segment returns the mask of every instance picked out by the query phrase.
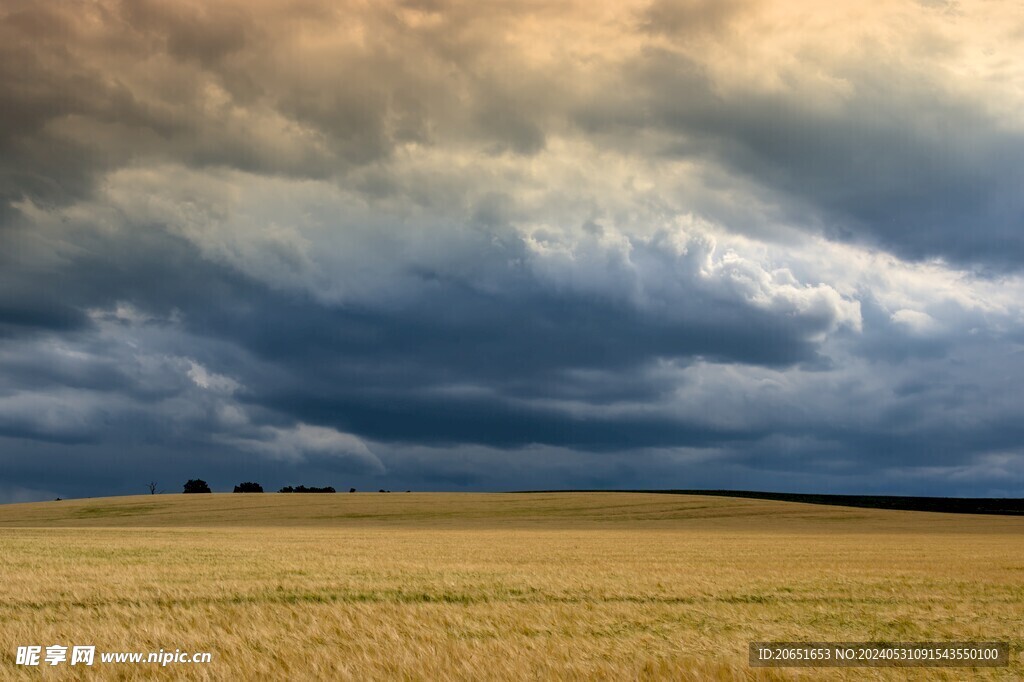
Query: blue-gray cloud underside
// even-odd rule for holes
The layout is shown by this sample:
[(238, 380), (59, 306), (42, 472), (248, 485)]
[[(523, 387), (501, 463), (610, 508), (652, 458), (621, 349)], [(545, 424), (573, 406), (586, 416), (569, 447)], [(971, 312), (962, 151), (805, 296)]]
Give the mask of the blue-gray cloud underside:
[(867, 9), (841, 3), (804, 12), (772, 2), (652, 2), (536, 6), (398, 2), (367, 5), (218, 3), (217, 7), (146, 0), (49, 5), (17, 0), (0, 12), (0, 501), (142, 490), (145, 480), (204, 477), (225, 488), (239, 482), (402, 488), (736, 487), (845, 492), (1019, 495), (1024, 483), (1018, 386), (1024, 367), (1024, 133), (1018, 115), (1024, 77), (1012, 56), (1024, 19), (1011, 7), (1000, 22), (985, 21), (991, 9), (892, 3)]

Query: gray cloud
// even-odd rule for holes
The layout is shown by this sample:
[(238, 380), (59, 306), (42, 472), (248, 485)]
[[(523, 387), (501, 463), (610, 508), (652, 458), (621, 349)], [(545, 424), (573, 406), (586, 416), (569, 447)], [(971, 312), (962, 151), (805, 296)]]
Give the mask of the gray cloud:
[(135, 491), (137, 480), (205, 477), (226, 488), (238, 480), (396, 488), (744, 487), (851, 492), (1017, 494), (1021, 457), (1014, 377), (1021, 368), (1020, 184), (1024, 145), (1012, 93), (992, 85), (1017, 76), (995, 60), (966, 58), (982, 35), (996, 51), (1010, 41), (969, 13), (953, 24), (936, 8), (909, 5), (865, 14), (863, 26), (845, 23), (844, 5), (814, 13), (817, 29), (796, 30), (786, 8), (757, 3), (658, 2), (637, 6), (405, 3), (365, 6), (166, 3), (141, 1), (51, 6), (9, 2), (0, 18), (0, 435), (6, 499)]

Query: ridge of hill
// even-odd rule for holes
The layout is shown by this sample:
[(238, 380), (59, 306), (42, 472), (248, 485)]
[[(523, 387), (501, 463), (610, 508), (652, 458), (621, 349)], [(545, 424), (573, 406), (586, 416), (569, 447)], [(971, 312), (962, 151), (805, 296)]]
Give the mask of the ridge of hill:
[(544, 493), (406, 493), (390, 495), (375, 493), (296, 495), (268, 493), (236, 494), (230, 493), (141, 495), (0, 505), (0, 528), (114, 527), (118, 528), (231, 527), (365, 527), (537, 529), (639, 528), (723, 530), (749, 532), (789, 530), (804, 532), (1024, 532), (1024, 518), (1017, 516), (938, 514), (916, 511), (860, 508), (709, 494), (674, 495), (649, 492), (552, 492)]
[(539, 493), (608, 492), (712, 496), (794, 502), (812, 504), (863, 508), (971, 514), (1024, 515), (1024, 498), (982, 498), (914, 496), (786, 493), (780, 492), (716, 489), (709, 490), (697, 489), (625, 489), (609, 491), (585, 490), (558, 490), (518, 491)]

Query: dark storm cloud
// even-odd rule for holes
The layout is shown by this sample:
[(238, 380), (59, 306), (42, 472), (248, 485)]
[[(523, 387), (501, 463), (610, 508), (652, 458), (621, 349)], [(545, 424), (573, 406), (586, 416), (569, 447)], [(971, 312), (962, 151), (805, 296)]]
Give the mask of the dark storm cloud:
[[(418, 300), (415, 309), (377, 313), (326, 309), (307, 303), (291, 304), (285, 323), (268, 328), (262, 325), (264, 309), (254, 309), (249, 318), (232, 320), (229, 333), (262, 358), (289, 366), (288, 384), (261, 386), (253, 399), (300, 419), (327, 424), (381, 441), (468, 442), (506, 446), (536, 442), (602, 449), (626, 446), (705, 443), (729, 435), (686, 423), (686, 417), (605, 419), (577, 418), (549, 407), (524, 405), (529, 399), (578, 399), (589, 405), (624, 400), (655, 400), (668, 389), (657, 376), (641, 379), (645, 365), (659, 359), (688, 361), (699, 354), (716, 360), (787, 365), (814, 357), (814, 346), (803, 338), (800, 326), (734, 303), (713, 313), (673, 322), (584, 298), (555, 297), (538, 293), (491, 296), (450, 287)], [(613, 382), (616, 390), (595, 391), (587, 374), (578, 370), (600, 370)], [(470, 388), (468, 395), (458, 393), (464, 385)]]
[[(590, 296), (554, 294), (521, 273), (518, 288), (485, 293), (451, 280), (425, 288), (406, 308), (326, 305), (298, 292), (277, 291), (206, 259), (187, 241), (150, 226), (102, 252), (90, 243), (61, 276), (79, 283), (66, 299), (77, 308), (110, 311), (126, 299), (135, 307), (127, 313), (92, 314), (92, 323), (133, 331), (160, 357), (188, 355), (235, 379), (245, 388), (235, 397), (253, 418), (231, 437), (266, 443), (267, 435), (245, 435), (263, 423), (283, 428), (298, 422), (331, 427), (398, 450), (411, 444), (513, 449), (535, 444), (587, 452), (618, 462), (601, 474), (587, 474), (587, 485), (655, 484), (641, 470), (651, 462), (638, 448), (688, 448), (719, 453), (716, 462), (784, 474), (795, 467), (824, 477), (846, 458), (856, 467), (885, 465), (897, 452), (905, 466), (954, 465), (966, 452), (1008, 447), (1015, 436), (1006, 419), (985, 424), (998, 435), (983, 437), (969, 430), (931, 425), (917, 433), (905, 433), (924, 406), (956, 408), (923, 388), (921, 399), (854, 429), (832, 426), (834, 416), (773, 418), (762, 396), (752, 395), (748, 412), (735, 425), (717, 425), (707, 419), (721, 411), (719, 407), (660, 409), (681, 384), (645, 367), (664, 359), (682, 368), (699, 356), (716, 363), (762, 364), (783, 371), (819, 352), (809, 338), (824, 327), (812, 317), (774, 316), (732, 299), (692, 298), (671, 319)], [(81, 334), (71, 358), (16, 356), (2, 370), (10, 386), (47, 391), (58, 386), (131, 399), (130, 408), (102, 397), (94, 407), (54, 418), (69, 426), (55, 430), (56, 421), (22, 419), (5, 425), (4, 435), (45, 442), (88, 443), (100, 440), (204, 451), (212, 446), (205, 438), (223, 428), (207, 408), (183, 415), (179, 404), (153, 415), (144, 406), (181, 397), (201, 407), (204, 399), (173, 360), (143, 367), (133, 363), (131, 348), (112, 349), (108, 340)], [(440, 474), (398, 473), (413, 488), (437, 479), (491, 488), (493, 466), (482, 462)], [(772, 434), (816, 443), (789, 456)], [(623, 401), (647, 407), (640, 410), (604, 413), (599, 410)], [(338, 472), (352, 480), (371, 481), (351, 463)], [(889, 322), (874, 312), (865, 317), (866, 330)], [(172, 334), (174, 310), (180, 312), (182, 329)], [(282, 477), (288, 468), (277, 463), (267, 469)], [(315, 458), (301, 470), (318, 470)], [(594, 391), (595, 380), (610, 386)], [(778, 414), (792, 414), (784, 404)]]
[(87, 326), (89, 320), (79, 309), (69, 306), (62, 301), (56, 301), (42, 297), (35, 298), (21, 298), (11, 301), (0, 301), (0, 338), (37, 330), (73, 330)]
[[(837, 237), (866, 239), (914, 259), (940, 256), (954, 262), (1016, 269), (1022, 257), (1024, 136), (969, 94), (952, 90), (928, 60), (950, 49), (941, 42), (904, 58), (888, 44), (819, 66), (832, 81), (847, 84), (839, 95), (799, 84), (768, 90), (731, 86), (702, 55), (701, 46), (727, 50), (749, 38), (744, 27), (766, 10), (757, 3), (657, 2), (636, 11), (631, 26), (663, 40), (635, 51), (611, 51), (591, 90), (579, 86), (586, 64), (566, 59), (564, 71), (531, 67), (531, 52), (515, 39), (525, 16), (505, 4), (480, 13), (462, 5), (331, 8), (304, 2), (286, 11), (274, 5), (209, 5), (133, 0), (129, 2), (54, 6), (14, 2), (0, 17), (0, 80), (5, 87), (0, 133), (3, 208), (24, 196), (59, 202), (86, 194), (100, 172), (139, 159), (167, 159), (310, 177), (330, 177), (389, 157), (400, 144), (469, 145), (490, 152), (539, 153), (550, 136), (578, 123), (597, 133), (613, 125), (626, 147), (650, 132), (675, 138), (661, 153), (703, 156), (774, 191)], [(556, 28), (578, 20), (571, 12), (534, 9)], [(494, 21), (508, 21), (508, 34), (494, 34)], [(309, 35), (337, 36), (308, 46)]]
[[(27, 197), (43, 204), (66, 203), (89, 193), (102, 173), (125, 164), (173, 159), (192, 165), (221, 166), (301, 177), (331, 177), (389, 156), (398, 144), (480, 141), (496, 154), (507, 148), (526, 155), (543, 148), (544, 137), (533, 101), (550, 97), (557, 88), (542, 72), (525, 73), (501, 57), (503, 46), (490, 35), (489, 18), (457, 6), (440, 14), (424, 7), (427, 16), (439, 19), (421, 25), (404, 16), (416, 6), (338, 7), (322, 3), (169, 3), (150, 0), (128, 0), (121, 2), (42, 4), (17, 0), (0, 10), (0, 82), (4, 87), (0, 121), (0, 208), (9, 219), (10, 203)], [(514, 13), (514, 7), (494, 7), (494, 13)]]
[(867, 27), (847, 23), (844, 5), (812, 11), (757, 2), (545, 3), (204, 3), (129, 0), (93, 3), (7, 3), (0, 11), (0, 425), (0, 499), (137, 490), (146, 480), (206, 477), (222, 488), (248, 477), (268, 483), (467, 488), (725, 486), (847, 492), (1001, 492), (1021, 484), (1015, 377), (1021, 370), (1020, 264), (1024, 135), (1007, 115), (1014, 107), (1010, 66), (976, 56), (971, 30), (922, 5), (856, 11)]
[(788, 365), (814, 357), (814, 345), (805, 338), (821, 327), (818, 319), (782, 319), (736, 301), (689, 301), (691, 315), (675, 320), (588, 297), (537, 291), (487, 293), (452, 285), (432, 288), (430, 294), (421, 294), (411, 308), (376, 312), (326, 307), (307, 300), (292, 301), (283, 317), (288, 323), (267, 328), (266, 308), (253, 306), (244, 317), (218, 315), (209, 325), (225, 325), (224, 331), (266, 358), (368, 362), (377, 358), (383, 367), (412, 363), (434, 378), (457, 382), (477, 377), (486, 382), (541, 378), (550, 371), (595, 368), (607, 370), (635, 369), (649, 360), (703, 357), (717, 361), (775, 365)]
[[(813, 315), (780, 317), (715, 292), (699, 293), (678, 307), (673, 318), (592, 296), (551, 292), (526, 275), (520, 275), (518, 287), (499, 292), (479, 292), (466, 283), (434, 281), (405, 306), (383, 309), (325, 305), (301, 294), (277, 291), (202, 258), (192, 245), (159, 229), (139, 227), (115, 244), (85, 242), (80, 255), (56, 276), (77, 284), (65, 293), (65, 304), (76, 309), (108, 310), (127, 302), (136, 308), (135, 320), (105, 314), (113, 326), (133, 326), (159, 336), (168, 316), (179, 313), (189, 334), (246, 350), (256, 361), (275, 368), (272, 374), (204, 348), (204, 342), (176, 351), (214, 364), (246, 385), (245, 402), (269, 407), (296, 420), (324, 424), (381, 441), (469, 442), (504, 446), (537, 442), (603, 449), (626, 446), (707, 443), (719, 438), (750, 437), (742, 430), (734, 434), (690, 424), (685, 416), (593, 420), (573, 417), (548, 407), (523, 405), (525, 400), (575, 399), (591, 405), (624, 400), (653, 401), (671, 389), (664, 378), (642, 374), (650, 362), (706, 360), (785, 366), (815, 358), (815, 344), (808, 339), (831, 322)], [(138, 382), (116, 366), (122, 359), (103, 347), (105, 341), (83, 335), (74, 346), (79, 356), (55, 358), (40, 352), (15, 356), (4, 374), (10, 386), (45, 388), (56, 385), (102, 391), (115, 390), (136, 400), (159, 400), (182, 391), (183, 377)], [(458, 394), (459, 386), (475, 387), (488, 394), (474, 397)]]
[(436, 445), (469, 444), (508, 448), (534, 444), (560, 446), (596, 452), (651, 446), (677, 446), (700, 447), (754, 439), (764, 432), (748, 429), (716, 429), (696, 420), (690, 423), (683, 417), (578, 417), (539, 407), (523, 407), (500, 400), (442, 397), (417, 398), (399, 392), (375, 391), (373, 395), (343, 394), (321, 399), (307, 391), (299, 395), (275, 394), (267, 404), (283, 412), (359, 434), (376, 441)]
[(1018, 189), (1024, 181), (1024, 132), (1005, 125), (970, 99), (950, 94), (936, 73), (880, 70), (869, 64), (853, 64), (832, 75), (849, 83), (851, 91), (831, 102), (817, 102), (813, 93), (738, 91), (723, 92), (705, 66), (691, 57), (662, 49), (650, 49), (624, 71), (622, 91), (630, 103), (620, 105), (609, 99), (604, 115), (599, 107), (582, 110), (579, 117), (589, 129), (631, 135), (648, 128), (669, 133), (671, 142), (658, 151), (664, 154), (713, 159), (731, 172), (772, 188), (828, 226), (830, 237), (863, 240), (915, 260), (938, 256), (957, 263), (1015, 269), (1024, 261), (1024, 202)]

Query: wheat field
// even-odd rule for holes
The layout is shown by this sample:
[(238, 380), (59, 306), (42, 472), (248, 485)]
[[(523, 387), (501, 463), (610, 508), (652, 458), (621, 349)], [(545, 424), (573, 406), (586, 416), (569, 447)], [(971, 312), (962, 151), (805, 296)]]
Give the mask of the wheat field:
[[(0, 679), (274, 679), (303, 680), (744, 679), (1021, 679), (1024, 614), (1024, 518), (857, 509), (732, 498), (621, 493), (504, 494), (361, 493), (326, 495), (167, 495), (77, 500), (0, 506)], [(1012, 647), (1010, 668), (749, 668), (747, 642), (759, 640), (868, 641), (1009, 640)], [(14, 656), (18, 645), (95, 645), (98, 651), (210, 651), (209, 664), (119, 664), (18, 666)]]

